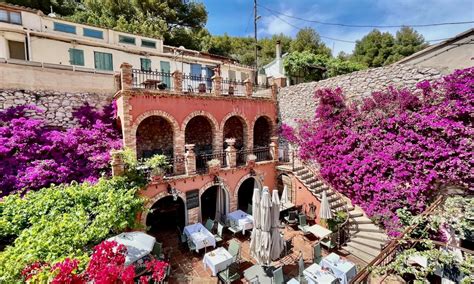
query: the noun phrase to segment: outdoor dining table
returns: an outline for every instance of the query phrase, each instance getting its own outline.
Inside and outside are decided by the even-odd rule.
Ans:
[[[321,226],[317,224],[310,226],[307,230],[314,235],[320,239],[322,239],[328,236],[332,233],[332,231]]]
[[[332,253],[322,259],[321,264],[322,268],[330,268],[335,276],[340,279],[340,284],[345,284],[349,283],[352,278],[355,277],[356,273],[357,273],[355,264],[349,261],[342,259],[336,253]]]
[[[233,221],[237,222],[238,226],[242,228],[242,234],[245,234],[246,229],[247,230],[251,230],[253,227],[253,216],[241,210],[237,210],[235,211],[227,214],[227,218],[230,220],[235,220]]]
[[[218,272],[219,272],[225,269],[232,263],[233,259],[232,255],[224,248],[223,247],[219,247],[219,248],[205,254],[203,260],[204,268],[209,267],[211,270],[213,276],[216,276]]]
[[[336,283],[337,281],[336,277],[329,272],[327,271],[323,271],[322,267],[318,264],[314,263],[303,271],[303,275],[304,275],[308,283],[309,284],[327,284]]]
[[[210,246],[216,247],[216,241],[214,235],[210,232],[200,223],[196,223],[196,224],[189,225],[184,228],[184,232],[189,239],[194,243],[196,247],[196,251],[198,251],[203,248]]]
[[[268,275],[263,266],[256,264],[249,268],[244,271],[244,278],[251,283],[255,283],[252,281],[258,281],[256,283],[263,284],[272,284],[272,275]]]

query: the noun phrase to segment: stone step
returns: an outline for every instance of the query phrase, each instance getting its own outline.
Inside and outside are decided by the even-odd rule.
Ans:
[[[353,211],[349,213],[349,216],[352,218],[364,216],[364,214],[363,213],[356,210],[355,209],[354,207],[351,208],[353,209],[348,211]]]
[[[388,238],[389,237],[385,234],[380,232],[376,232],[358,231],[354,231],[350,230],[349,232],[351,236],[352,237],[350,238],[355,237],[362,239],[372,240],[381,242],[385,242]]]
[[[362,251],[366,253],[375,257],[379,254],[381,250],[380,247],[374,247],[376,248],[367,245],[363,243],[357,243],[350,241],[348,242],[347,242],[346,246],[354,248]]]
[[[345,246],[342,247],[354,256],[360,259],[368,264],[369,263],[377,256],[375,255],[373,255],[365,251],[365,247],[359,247],[352,245],[350,245],[350,242]]]
[[[372,220],[362,215],[361,216],[353,217],[350,216],[349,223],[366,224],[373,224]]]
[[[381,247],[384,243],[383,241],[371,239],[364,238],[360,237],[357,235],[353,236],[355,237],[351,237],[349,242],[357,244],[361,246],[366,246],[376,250],[381,251]]]
[[[345,205],[346,205],[346,201],[342,201],[344,202],[336,203],[338,204],[334,203],[330,204],[331,208],[332,209],[336,209]]]
[[[352,234],[354,234],[358,232],[365,232],[380,233],[384,233],[381,229],[377,227],[372,224],[357,224],[349,223],[349,232]]]

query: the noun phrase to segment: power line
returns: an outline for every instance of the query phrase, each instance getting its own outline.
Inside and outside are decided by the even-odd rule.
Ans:
[[[336,23],[326,22],[314,20],[305,19],[300,17],[289,15],[266,7],[259,4],[258,6],[272,13],[276,13],[283,16],[303,21],[326,25],[338,26],[354,28],[390,28],[413,27],[430,27],[448,25],[452,25],[473,24],[474,21],[449,22],[425,24],[399,25],[356,25],[352,24]]]

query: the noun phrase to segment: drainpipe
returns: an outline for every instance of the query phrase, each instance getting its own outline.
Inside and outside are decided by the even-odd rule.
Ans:
[[[32,53],[31,40],[30,31],[26,31],[27,41],[26,50],[27,48],[27,60],[30,61],[32,60]]]

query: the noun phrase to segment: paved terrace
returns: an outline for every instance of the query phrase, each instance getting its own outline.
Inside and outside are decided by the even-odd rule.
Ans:
[[[218,282],[218,277],[211,277],[211,270],[204,268],[203,262],[204,250],[202,250],[198,253],[194,252],[190,252],[187,248],[183,248],[178,245],[178,237],[176,231],[170,232],[160,232],[154,234],[158,242],[162,242],[167,256],[169,256],[172,269],[171,276],[168,283],[197,283],[202,284]],[[318,240],[311,236],[304,237],[302,232],[294,229],[286,225],[283,231],[285,240],[291,240],[291,247],[289,248],[288,255],[273,263],[274,267],[282,265],[286,281],[298,275],[298,270],[297,261],[302,251],[304,260],[306,268],[313,263],[312,247]],[[250,242],[250,231],[246,235],[238,234],[233,237],[230,232],[224,231],[224,235],[225,239],[223,243],[217,245],[227,248],[229,240],[233,238],[241,242],[241,255],[240,272],[242,279],[234,283],[248,283],[243,277],[243,271],[257,262],[250,256],[249,246]],[[356,264],[358,272],[364,266],[363,262],[344,251],[332,251]],[[324,249],[322,251],[323,257],[327,255],[328,251]],[[210,246],[207,251],[214,250]]]

